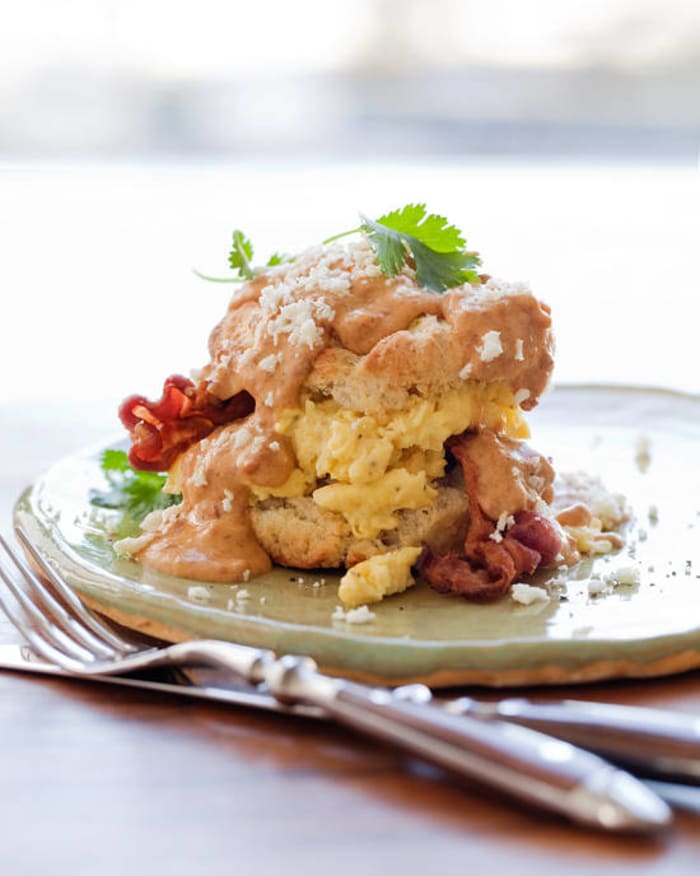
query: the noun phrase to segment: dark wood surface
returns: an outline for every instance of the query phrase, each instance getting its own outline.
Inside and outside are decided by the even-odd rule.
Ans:
[[[456,783],[381,746],[328,725],[60,679],[44,679],[3,672],[0,676],[1,801],[0,806],[0,875],[23,874],[241,874],[424,874],[429,873],[512,874],[653,874],[657,876],[684,876],[700,872],[700,815],[678,813],[676,826],[658,839],[608,837],[579,829]],[[30,477],[57,457],[112,431],[109,415],[96,405],[49,410],[1,406],[0,522],[7,529],[11,502]],[[668,679],[614,683],[547,691],[546,697],[575,696],[607,701],[662,706],[700,714],[700,672]],[[4,619],[0,624],[0,641],[17,638]]]

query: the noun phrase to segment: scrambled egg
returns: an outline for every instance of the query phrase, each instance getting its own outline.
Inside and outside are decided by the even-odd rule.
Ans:
[[[290,497],[310,494],[320,507],[343,514],[357,537],[373,538],[382,530],[392,529],[399,525],[394,513],[400,509],[416,509],[429,505],[437,495],[430,482],[444,474],[445,462],[443,444],[451,436],[481,425],[511,437],[526,438],[529,432],[511,392],[505,384],[498,382],[487,384],[471,381],[430,399],[417,396],[404,409],[379,415],[367,415],[343,408],[333,399],[316,402],[307,398],[300,409],[285,411],[277,424],[277,431],[291,438],[298,465],[284,485],[275,488],[250,486],[255,501],[271,496]],[[318,480],[330,480],[325,485],[317,486]]]
[[[363,604],[381,601],[384,597],[402,592],[416,583],[410,572],[411,567],[416,561],[421,552],[421,547],[405,547],[383,554],[374,556],[353,566],[341,579],[338,594],[344,606],[355,607]]]

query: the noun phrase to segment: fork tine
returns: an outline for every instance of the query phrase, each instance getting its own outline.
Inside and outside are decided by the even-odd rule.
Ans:
[[[73,617],[77,619],[105,645],[121,654],[136,652],[138,648],[119,636],[93,613],[83,603],[49,564],[45,558],[40,554],[21,525],[17,525],[15,531],[18,538],[22,545],[28,552],[50,582],[58,596]]]
[[[44,583],[12,550],[4,538],[0,534],[0,545],[15,570],[15,576],[6,563],[2,577],[16,600],[33,623],[55,646],[60,647],[70,656],[80,657],[112,659],[119,655],[83,626],[81,622],[71,615],[46,587]],[[20,586],[18,580],[25,582]]]
[[[30,632],[29,638],[33,646],[37,646],[37,639],[55,648],[59,649],[63,656],[85,662],[94,659],[90,651],[78,643],[60,628],[49,621],[17,582],[17,568],[24,575],[24,571],[14,563],[16,558],[8,551],[5,541],[0,536],[0,543],[15,567],[15,572],[5,559],[0,558],[0,576],[14,600],[3,600],[3,607],[12,621],[19,620],[22,624],[22,632]],[[44,654],[43,647],[39,652]]]
[[[0,606],[7,617],[27,641],[34,652],[49,662],[71,671],[79,669],[81,663],[79,659],[68,657],[64,651],[57,648],[42,634],[37,632],[30,617],[23,608],[21,602],[16,599],[8,600],[0,592]],[[4,562],[0,559],[0,577],[14,593],[9,581]]]

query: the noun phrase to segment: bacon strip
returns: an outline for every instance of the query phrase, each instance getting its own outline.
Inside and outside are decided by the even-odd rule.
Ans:
[[[465,539],[464,555],[452,553],[439,556],[426,547],[418,561],[418,570],[433,588],[442,593],[452,593],[476,601],[490,601],[503,596],[516,578],[522,574],[532,574],[539,566],[552,564],[562,548],[561,538],[555,526],[543,516],[531,511],[520,511],[515,516],[515,523],[498,542],[489,537],[495,532],[495,524],[483,512],[479,503],[476,470],[458,437],[449,441],[449,449],[462,466],[466,491],[469,503],[469,522]]]
[[[157,401],[151,401],[140,395],[133,395],[124,400],[119,409],[120,420],[130,433],[132,444],[129,454],[129,461],[133,468],[156,471],[167,471],[180,453],[192,444],[208,435],[215,427],[248,415],[253,411],[255,404],[248,392],[241,392],[226,401],[222,401],[209,394],[204,387],[196,387],[192,381],[180,375],[172,375],[165,380],[161,398]]]

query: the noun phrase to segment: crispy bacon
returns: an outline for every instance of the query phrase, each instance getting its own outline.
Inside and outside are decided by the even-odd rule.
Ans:
[[[507,531],[507,539],[515,540],[539,553],[541,557],[539,564],[545,566],[553,565],[562,550],[562,540],[559,532],[552,521],[535,512],[527,511],[522,511],[515,515],[515,524]]]
[[[449,593],[462,596],[474,601],[490,601],[498,598],[506,592],[512,580],[510,576],[512,570],[505,566],[502,570],[502,574],[492,577],[491,573],[497,571],[478,567],[475,563],[471,562],[463,555],[453,553],[438,555],[426,546],[417,563],[417,569],[430,585],[434,589],[441,593]]]
[[[214,428],[249,414],[254,408],[254,401],[248,393],[242,392],[225,401],[220,400],[208,393],[205,387],[196,387],[192,381],[180,375],[172,375],[165,380],[161,398],[155,402],[138,395],[131,396],[124,400],[119,409],[120,420],[130,433],[132,444],[129,454],[129,462],[134,468],[157,471],[166,471],[180,453],[192,444],[208,435]]]
[[[440,556],[425,548],[418,562],[418,569],[432,587],[442,593],[450,592],[477,601],[489,601],[503,596],[516,578],[522,574],[532,574],[539,566],[552,564],[562,548],[561,538],[553,523],[535,512],[521,511],[516,514],[514,525],[497,541],[491,537],[496,531],[496,525],[483,512],[479,503],[477,478],[474,466],[458,437],[449,443],[449,449],[462,466],[466,491],[469,503],[469,522],[465,539],[464,555],[452,553]]]

